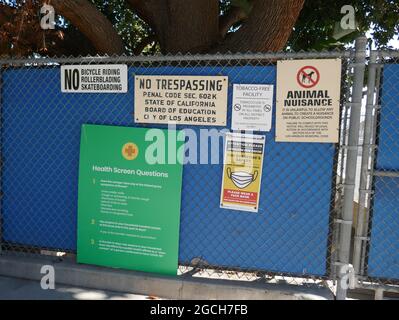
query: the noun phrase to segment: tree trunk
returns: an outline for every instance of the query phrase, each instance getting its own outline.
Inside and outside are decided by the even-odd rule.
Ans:
[[[153,28],[157,36],[161,49],[163,53],[198,53],[208,51],[213,44],[218,41],[219,31],[219,0],[149,0],[145,1],[135,0],[129,0],[130,4],[137,14]]]
[[[11,51],[11,44],[12,40],[8,31],[10,31],[7,29],[10,29],[11,23],[12,18],[15,13],[13,9],[6,5],[2,4],[0,4],[0,56],[5,55],[9,55]]]
[[[108,19],[92,4],[86,0],[52,0],[51,3],[54,7],[56,13],[61,15],[67,19],[88,39],[99,54],[106,54],[110,55],[115,54],[122,54],[124,51],[124,46],[122,40]]]
[[[227,38],[212,51],[227,52],[225,51],[238,52],[257,52],[278,51],[283,49],[289,37],[301,11],[305,0],[254,0],[252,9],[246,21],[238,31],[227,36]]]
[[[168,8],[167,25],[162,30],[162,35],[160,39],[161,48],[166,52],[175,53],[179,52],[186,53],[186,52],[195,53],[206,52],[217,40],[219,33],[219,24],[218,20],[219,14],[219,4],[217,0],[169,0]]]
[[[248,17],[240,10],[234,9],[229,14],[221,18],[219,27],[219,6],[217,0],[149,0],[145,1],[139,0],[128,0],[135,12],[152,27],[158,38],[163,53],[186,53],[211,52],[221,51],[244,52],[251,51],[255,52],[278,51],[284,47],[291,33],[305,0],[252,0],[252,9]],[[222,39],[228,28],[230,22],[235,22],[246,18],[240,30]]]

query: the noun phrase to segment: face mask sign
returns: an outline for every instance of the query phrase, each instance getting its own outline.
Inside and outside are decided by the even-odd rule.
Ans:
[[[254,171],[254,173],[249,173],[244,171],[240,171],[232,172],[230,167],[228,167],[227,170],[227,175],[232,181],[237,188],[242,189],[246,188],[248,186],[253,182],[255,181],[258,175],[258,171]]]
[[[220,207],[226,209],[254,212],[258,212],[261,183],[264,150],[265,144],[265,136],[261,135],[255,135],[232,133],[226,134],[224,154],[224,165],[222,186],[220,202]]]

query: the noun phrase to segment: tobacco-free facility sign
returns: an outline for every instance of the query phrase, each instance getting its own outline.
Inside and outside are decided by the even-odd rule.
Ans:
[[[128,70],[127,65],[68,65],[64,66],[61,66],[61,91],[65,93],[126,93],[128,89],[128,82],[127,78]]]
[[[191,125],[201,125],[226,126],[227,104],[228,78],[224,76],[155,76],[135,75],[135,82],[134,116],[137,123],[160,123],[164,124],[171,123]]]
[[[182,162],[167,164],[149,164],[146,158],[147,147],[152,143],[144,138],[150,129],[89,125],[83,125],[81,135],[78,206],[78,227],[77,256],[78,262],[120,268],[175,275],[177,270],[182,176]],[[166,136],[164,146],[169,153],[168,142],[173,141],[177,151],[184,143],[167,135],[177,132],[155,129],[151,129]]]
[[[233,89],[232,116],[232,129],[243,131],[247,130],[254,131],[270,131],[272,119],[273,93],[274,85],[250,84],[234,84]]]
[[[225,141],[224,159],[223,176],[221,194],[221,208],[254,212],[258,212],[260,192],[262,172],[265,141],[265,136],[261,135],[255,135],[232,133],[227,133]]]
[[[339,138],[340,89],[341,73],[341,59],[320,59],[318,60],[301,60],[279,61],[277,65],[276,141],[281,142],[314,142],[337,143]]]

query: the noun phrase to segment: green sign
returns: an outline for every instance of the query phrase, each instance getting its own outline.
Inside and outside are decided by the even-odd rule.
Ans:
[[[178,159],[183,153],[181,136],[184,132],[154,129],[87,125],[83,125],[81,135],[79,177],[77,261],[83,263],[174,275],[177,271],[182,175],[182,161],[172,161],[176,163],[161,163],[159,155],[173,153],[172,159]]]

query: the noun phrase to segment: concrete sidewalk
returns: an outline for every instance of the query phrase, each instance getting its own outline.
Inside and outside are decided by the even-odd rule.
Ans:
[[[98,290],[62,285],[56,285],[55,290],[43,290],[40,285],[40,281],[27,280],[9,277],[0,276],[0,300],[138,300],[159,299],[159,298],[133,294],[129,293],[122,293],[110,291]]]
[[[324,286],[318,285],[296,285],[285,283],[267,283],[256,281],[217,279],[195,277],[188,275],[174,276],[111,268],[82,264],[78,264],[71,258],[37,257],[2,255],[0,259],[0,275],[8,277],[27,279],[34,282],[38,285],[43,276],[41,270],[44,265],[50,265],[54,268],[55,282],[60,285],[56,289],[71,288],[93,288],[89,291],[104,293],[107,298],[106,292],[114,292],[111,296],[122,297],[127,293],[135,295],[139,294],[145,297],[153,295],[170,299],[182,299],[195,300],[199,299],[214,300],[328,300],[334,299],[332,292]],[[74,291],[62,290],[63,293],[73,297]],[[35,290],[42,290],[38,286]],[[122,291],[122,294],[114,293]]]

